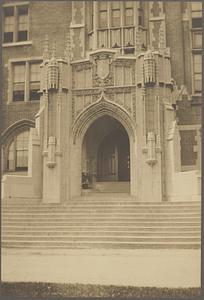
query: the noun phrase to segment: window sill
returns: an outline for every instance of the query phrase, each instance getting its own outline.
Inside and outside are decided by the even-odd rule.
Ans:
[[[191,105],[201,105],[202,103],[202,94],[201,93],[199,94],[193,94],[192,97]]]
[[[88,32],[88,36],[91,36],[94,32],[95,31],[91,30]]]
[[[28,176],[28,171],[4,171],[4,175],[13,175],[24,176]]]
[[[186,172],[196,170],[196,166],[194,165],[186,165],[184,166],[185,165],[181,166],[181,172]]]
[[[77,28],[81,28],[85,27],[85,24],[83,23],[79,24],[70,24],[70,28],[73,29]]]
[[[148,29],[143,25],[139,25],[138,28],[145,31]]]
[[[191,28],[191,31],[202,31],[202,27],[194,27],[196,28]]]
[[[194,93],[192,94],[192,98],[195,98],[193,97],[197,98],[202,97],[202,92],[198,93]]]
[[[3,43],[2,46],[3,48],[10,47],[21,46],[28,45],[32,45],[32,41],[24,41],[22,42],[17,42],[7,43]]]
[[[192,52],[195,53],[202,53],[202,48],[192,48]]]
[[[7,102],[8,105],[24,105],[28,104],[29,106],[30,103],[35,104],[33,103],[38,103],[39,105],[40,101],[41,100],[31,100],[27,101],[15,101]]]

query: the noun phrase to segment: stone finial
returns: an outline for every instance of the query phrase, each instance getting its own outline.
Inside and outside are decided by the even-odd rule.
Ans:
[[[147,84],[152,83],[156,83],[156,63],[153,51],[149,50],[145,53],[144,58],[144,70],[143,74],[144,78],[144,83]]]
[[[151,166],[154,166],[156,163],[157,162],[156,157],[156,138],[154,132],[148,132],[147,138],[148,158],[146,162]]]
[[[51,58],[52,60],[56,60],[56,45],[57,44],[53,43],[52,50]]]
[[[144,60],[154,60],[155,58],[154,59],[154,54],[152,50],[150,49],[149,49],[145,52],[144,56]]]
[[[71,56],[71,45],[70,34],[70,30],[68,29],[66,37],[65,48],[64,52],[64,56],[66,61],[69,61]]]
[[[44,61],[49,59],[49,41],[47,33],[45,36],[44,44],[43,55],[43,59]]]
[[[148,43],[147,50],[148,51],[154,51],[154,48],[149,44]]]
[[[141,33],[138,27],[136,30],[136,51],[139,52],[141,51]]]
[[[170,58],[171,52],[170,53],[170,48],[168,47],[166,47],[164,52],[165,56]]]
[[[182,100],[186,100],[190,101],[191,99],[191,98],[187,90],[187,87],[185,85],[181,85],[181,87],[179,91],[178,98],[177,100],[182,101]]]
[[[164,26],[162,23],[159,30],[159,49],[165,49],[166,47],[166,42],[165,37]]]
[[[50,136],[48,140],[48,153],[47,166],[50,168],[54,168],[56,164],[55,155],[56,139],[54,136]]]
[[[53,44],[52,51],[51,59],[49,60],[48,67],[48,89],[58,89],[59,81],[59,70],[58,63],[56,57],[56,46],[57,45]]]

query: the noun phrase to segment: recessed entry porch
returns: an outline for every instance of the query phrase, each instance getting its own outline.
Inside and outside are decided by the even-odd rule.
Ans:
[[[82,189],[83,193],[103,192],[130,193],[130,165],[131,161],[130,156],[130,144],[128,135],[125,129],[119,121],[107,115],[105,115],[93,122],[84,135],[82,146]]]

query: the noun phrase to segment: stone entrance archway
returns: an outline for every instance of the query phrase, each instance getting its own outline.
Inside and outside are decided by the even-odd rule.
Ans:
[[[87,187],[86,180],[87,178],[87,183],[89,183],[89,188],[95,189],[97,185],[96,182],[115,182],[130,182],[130,147],[129,138],[127,133],[125,129],[120,122],[113,118],[107,115],[101,117],[91,124],[83,138],[82,149],[82,168],[83,180],[84,184],[83,187]],[[114,185],[114,190],[117,191],[117,187],[118,186]],[[111,187],[109,183],[109,191]],[[106,190],[105,185],[103,190]]]
[[[97,157],[100,157],[103,151],[100,151],[101,147],[106,143],[104,139],[108,137],[109,134],[113,134],[113,131],[118,130],[118,139],[115,140],[116,151],[120,157],[123,163],[118,166],[121,170],[118,169],[117,175],[119,180],[115,183],[129,184],[129,188],[128,190],[131,195],[136,196],[137,186],[136,175],[137,177],[136,166],[136,130],[134,121],[126,111],[119,106],[107,100],[101,100],[89,106],[86,110],[81,112],[75,120],[72,127],[72,138],[70,152],[70,196],[72,197],[81,195],[82,191],[82,175],[88,175],[88,179],[91,183],[92,188],[96,182],[98,184],[105,179],[99,176],[100,172]],[[125,176],[124,167],[125,163],[129,164],[129,172],[127,169]],[[126,147],[121,147],[118,141],[122,139]],[[119,150],[123,148],[123,152]],[[107,153],[108,155],[108,149],[106,149]]]

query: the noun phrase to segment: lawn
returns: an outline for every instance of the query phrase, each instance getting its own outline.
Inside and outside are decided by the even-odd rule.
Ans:
[[[168,297],[173,298],[185,298],[200,297],[200,288],[160,288],[152,287],[114,286],[113,285],[107,286],[102,285],[82,284],[60,284],[56,283],[18,282],[19,283],[11,282],[1,282],[1,296],[12,297],[12,296],[19,297],[43,297],[86,297],[97,297],[120,298],[124,297],[126,298],[131,297],[138,298],[143,297],[160,298],[164,298]]]

